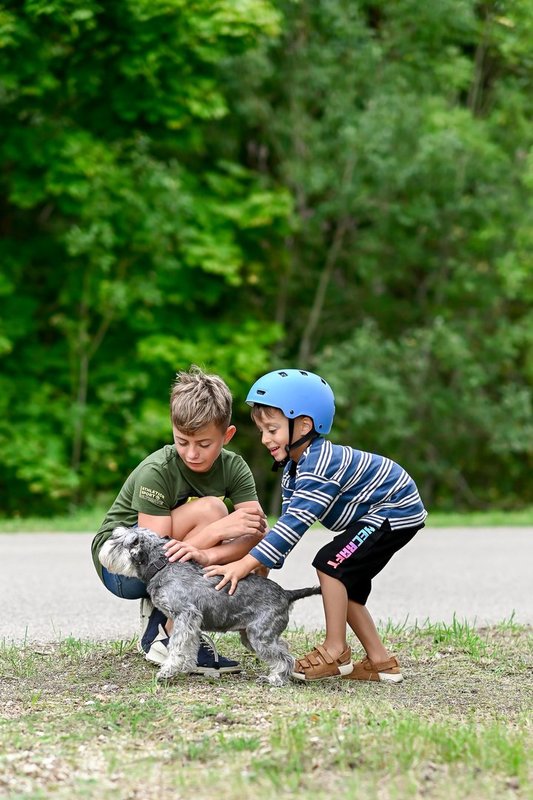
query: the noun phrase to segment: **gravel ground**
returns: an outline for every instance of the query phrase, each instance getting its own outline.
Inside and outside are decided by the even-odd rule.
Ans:
[[[456,616],[480,627],[497,623],[514,615],[515,622],[533,624],[533,600],[532,583],[533,527],[497,528],[423,529],[406,548],[398,553],[376,579],[368,606],[376,621],[397,623],[450,622]],[[67,636],[92,640],[129,639],[137,632],[138,602],[117,599],[99,583],[90,558],[91,534],[75,533],[0,534],[0,642],[52,642]],[[272,572],[271,577],[285,587],[294,588],[317,583],[311,563],[314,554],[326,540],[328,532],[318,529],[309,531],[289,557],[282,570]],[[293,609],[290,626],[313,630],[324,626],[320,597],[313,597],[298,602]]]

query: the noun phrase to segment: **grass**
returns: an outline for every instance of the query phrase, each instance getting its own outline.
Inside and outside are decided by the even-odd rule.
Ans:
[[[65,532],[95,532],[99,529],[108,508],[100,507],[94,507],[89,509],[81,509],[66,515],[51,517],[0,517],[0,533],[20,533],[52,532],[56,533]]]
[[[474,511],[462,513],[431,511],[428,518],[428,527],[457,527],[524,526],[533,526],[533,507],[528,507],[523,509],[511,511],[487,510],[489,511]]]
[[[23,518],[0,518],[0,533],[65,532],[96,532],[100,526],[107,510],[104,506],[87,509],[82,509],[67,515],[48,518],[31,517]],[[524,509],[513,511],[495,511],[452,513],[431,511],[428,520],[428,527],[467,527],[514,526],[533,526],[533,506]],[[275,523],[275,518],[271,518],[271,524]]]
[[[492,628],[476,629],[455,619],[451,625],[429,624],[417,628],[389,625],[381,630],[389,647],[399,655],[407,680],[397,686],[336,680],[274,689],[255,683],[262,665],[242,649],[237,636],[229,634],[219,638],[220,650],[241,660],[244,672],[214,680],[191,676],[160,686],[155,679],[155,669],[137,654],[135,641],[98,644],[68,638],[54,645],[18,647],[0,644],[0,797],[114,800],[223,797],[228,800],[251,796],[260,800],[335,796],[355,800],[470,798],[476,800],[531,797],[531,731],[532,687],[528,677],[532,663],[531,629],[509,619]],[[287,634],[293,653],[302,654],[316,641],[316,635],[293,630]]]

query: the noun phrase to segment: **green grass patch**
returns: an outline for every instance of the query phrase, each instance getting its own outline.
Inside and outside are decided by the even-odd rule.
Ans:
[[[72,532],[97,532],[107,512],[107,507],[98,506],[79,510],[66,515],[50,517],[0,517],[0,533],[32,533],[45,532],[49,533]]]
[[[430,511],[427,522],[428,527],[480,527],[503,526],[533,526],[533,508],[532,506],[518,510],[510,511],[497,510],[477,511],[461,513]]]
[[[242,648],[236,635],[219,636],[220,651],[240,658],[244,672],[217,680],[185,675],[166,685],[156,683],[156,669],[137,654],[135,641],[98,644],[69,638],[54,645],[0,646],[0,796],[19,798],[154,799],[223,797],[227,800],[314,797],[325,800],[333,796],[361,800],[400,798],[495,800],[530,797],[532,740],[531,629],[509,619],[494,627],[477,630],[465,623],[428,624],[413,630],[393,625],[381,629],[388,646],[399,656],[406,680],[398,686],[337,680],[272,689],[256,682],[264,667]],[[301,630],[286,634],[293,652],[302,655],[318,638]]]

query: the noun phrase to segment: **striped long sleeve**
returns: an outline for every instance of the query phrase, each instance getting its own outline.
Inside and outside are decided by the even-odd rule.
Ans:
[[[290,465],[286,465],[282,479],[282,514],[277,522],[261,542],[251,550],[250,554],[269,567],[279,566],[311,525],[318,521],[327,528],[336,532],[344,530],[352,523],[359,520],[381,525],[387,518],[393,530],[421,526],[427,514],[422,503],[415,483],[405,470],[393,461],[382,456],[335,444],[323,439],[317,439],[306,450],[298,463],[295,476],[290,476]]]

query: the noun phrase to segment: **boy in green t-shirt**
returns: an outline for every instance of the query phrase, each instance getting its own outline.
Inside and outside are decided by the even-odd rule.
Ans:
[[[179,373],[172,388],[170,406],[174,445],[166,445],[143,460],[127,478],[92,542],[92,558],[99,576],[107,589],[117,596],[128,599],[141,599],[141,622],[140,647],[147,660],[160,664],[165,661],[171,623],[150,601],[144,583],[138,579],[109,573],[99,562],[98,555],[101,547],[118,525],[147,527],[160,535],[172,539],[166,550],[171,561],[193,559],[204,566],[231,562],[243,556],[260,541],[266,530],[266,517],[259,503],[252,473],[242,457],[223,448],[234,436],[236,429],[231,423],[232,399],[229,389],[220,377],[203,373],[197,366]],[[240,671],[238,663],[218,655],[211,641],[206,636],[198,654],[196,672],[209,675]],[[235,510],[228,513],[227,500]]]

